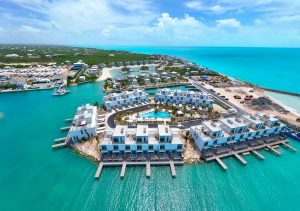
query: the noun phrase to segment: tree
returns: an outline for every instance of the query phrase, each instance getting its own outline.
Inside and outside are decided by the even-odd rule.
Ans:
[[[149,69],[149,67],[147,66],[141,66],[140,70],[148,71]]]

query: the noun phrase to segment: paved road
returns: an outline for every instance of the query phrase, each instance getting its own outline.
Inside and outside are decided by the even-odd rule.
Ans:
[[[230,106],[230,107],[235,109],[237,110],[237,114],[238,116],[247,114],[247,112],[236,105],[230,102],[225,100],[220,96],[208,89],[201,85],[202,84],[198,82],[193,80],[189,79],[190,83],[194,86],[201,91],[204,91],[212,95],[215,101],[216,101],[222,104],[226,104]]]

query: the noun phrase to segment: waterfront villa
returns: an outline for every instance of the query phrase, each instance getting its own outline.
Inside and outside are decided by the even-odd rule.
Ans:
[[[196,107],[203,106],[208,107],[212,107],[213,101],[211,97],[208,93],[202,92],[187,91],[183,91],[178,89],[174,90],[171,90],[167,88],[165,88],[158,91],[155,98],[156,102],[171,103],[178,104],[195,106]]]
[[[154,128],[147,125],[143,125],[139,124],[136,128],[131,128],[127,126],[123,125],[118,125],[113,129],[106,130],[104,135],[104,139],[100,145],[102,155],[118,155],[122,154],[129,155],[133,154],[142,155],[147,155],[165,153],[181,155],[183,151],[183,145],[181,137],[181,133],[180,129],[176,128],[172,128],[168,125],[160,125]]]
[[[71,127],[68,134],[69,138],[73,140],[73,141],[77,141],[85,139],[88,139],[97,135],[97,116],[98,114],[97,107],[89,104],[87,104],[84,106],[78,107],[76,114],[73,119]]]
[[[194,140],[196,145],[199,150],[222,146],[229,144],[233,144],[238,142],[242,142],[247,140],[252,141],[255,139],[259,139],[263,137],[267,137],[277,135],[282,131],[285,125],[281,123],[279,119],[272,115],[258,114],[253,116],[247,115],[242,116],[238,118],[233,117],[224,119],[220,119],[218,122],[212,121],[204,121],[201,125],[190,127],[190,137]]]
[[[124,91],[120,93],[112,93],[104,98],[104,105],[107,110],[111,110],[116,108],[120,108],[124,106],[128,106],[145,102],[147,102],[148,98],[148,95],[144,90],[136,89],[132,91]]]

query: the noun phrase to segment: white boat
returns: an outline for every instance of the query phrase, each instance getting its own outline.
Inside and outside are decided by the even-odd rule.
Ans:
[[[63,88],[60,88],[56,90],[53,94],[53,96],[59,96],[64,95],[69,93],[69,91]]]

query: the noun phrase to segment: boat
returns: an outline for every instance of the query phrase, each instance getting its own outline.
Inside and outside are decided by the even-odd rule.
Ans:
[[[285,134],[289,137],[295,140],[300,142],[300,132],[298,132],[290,128],[286,128],[284,132],[284,134]]]
[[[61,96],[69,93],[69,91],[65,89],[60,87],[60,88],[56,90],[53,94],[53,96]]]

